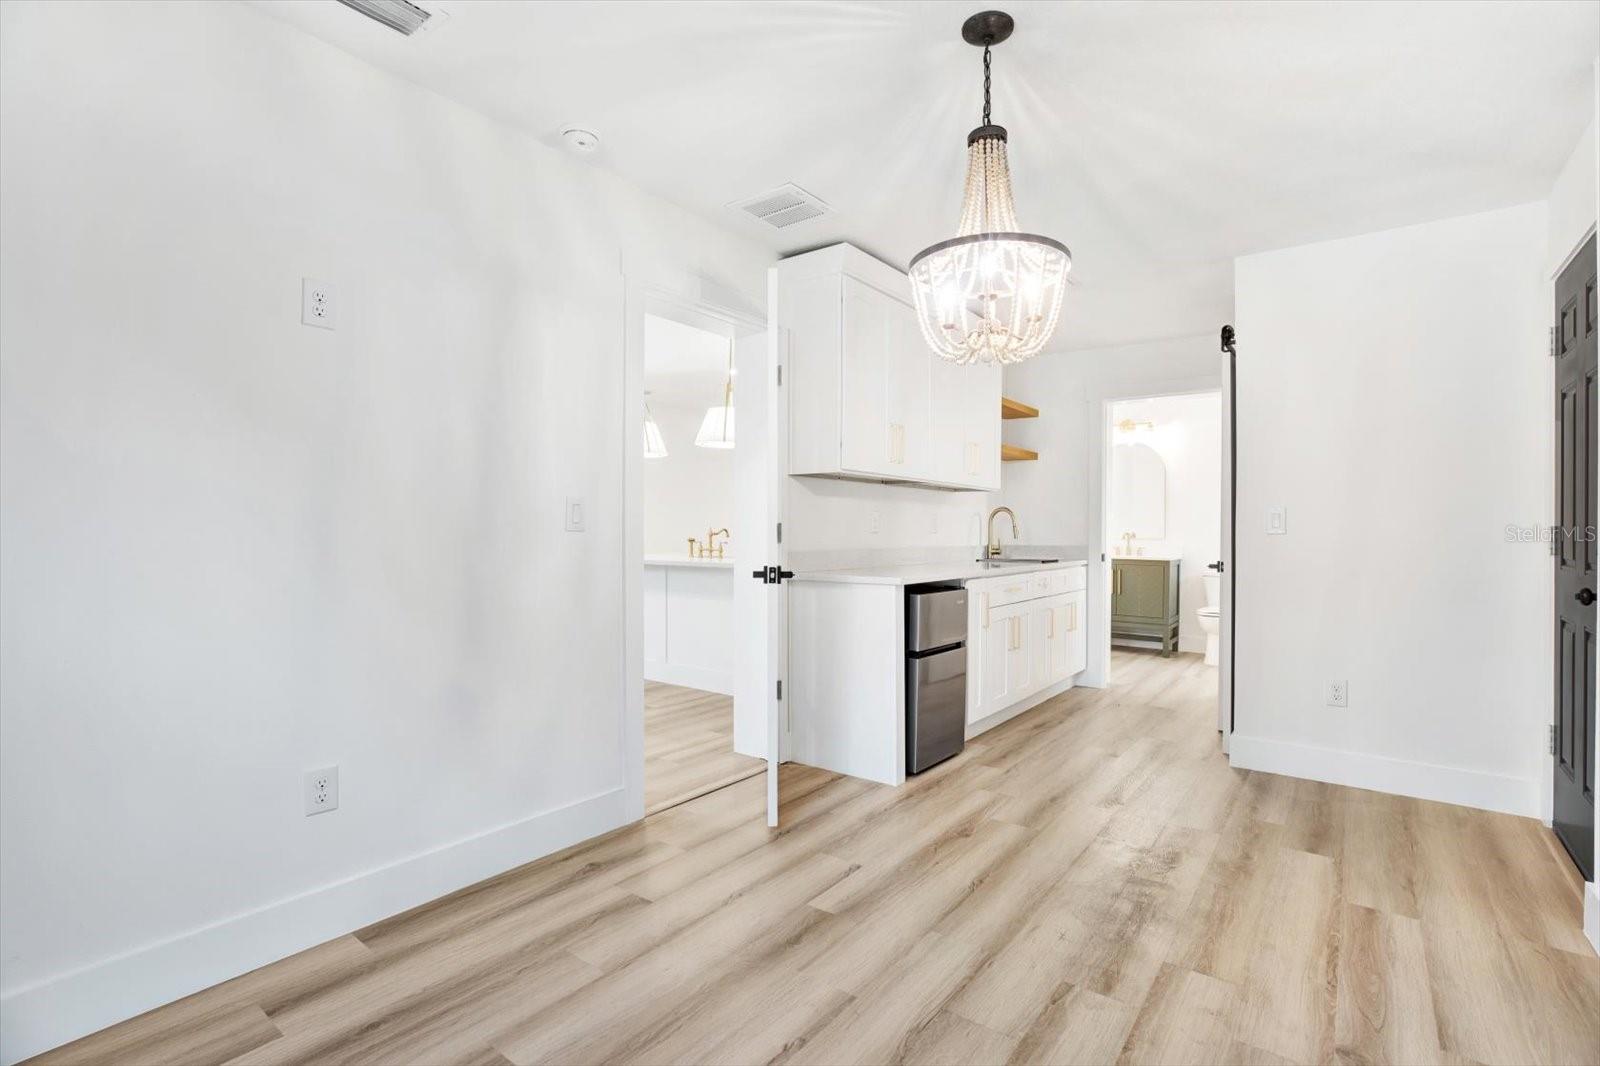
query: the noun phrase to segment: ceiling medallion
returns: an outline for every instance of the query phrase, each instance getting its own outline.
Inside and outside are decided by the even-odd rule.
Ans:
[[[1007,130],[990,122],[990,49],[1010,37],[1015,21],[1003,11],[984,11],[967,19],[961,31],[965,42],[983,48],[983,123],[968,134],[968,165],[963,209],[957,236],[928,247],[912,259],[909,272],[915,302],[925,339],[939,356],[956,363],[1012,364],[1036,355],[1050,339],[1058,321],[1071,263],[1070,250],[1058,240],[1018,231],[1006,152]]]

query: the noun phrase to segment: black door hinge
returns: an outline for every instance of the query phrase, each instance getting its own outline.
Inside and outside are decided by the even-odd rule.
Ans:
[[[783,683],[782,679],[778,679],[776,685],[777,699],[781,701],[783,698]]]

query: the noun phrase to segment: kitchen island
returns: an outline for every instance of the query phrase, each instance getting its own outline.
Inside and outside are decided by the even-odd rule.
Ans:
[[[798,572],[789,582],[789,757],[801,763],[888,784],[902,784],[906,776],[905,599],[909,586],[964,586],[968,589],[967,672],[967,737],[974,736],[1072,687],[1085,665],[1084,616],[1085,560],[1042,562],[937,562]]]

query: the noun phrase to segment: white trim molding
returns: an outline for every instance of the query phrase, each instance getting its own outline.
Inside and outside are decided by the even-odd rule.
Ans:
[[[1540,811],[1537,781],[1465,769],[1250,736],[1236,731],[1231,737],[1230,765],[1240,768],[1535,818]]]
[[[625,789],[618,787],[176,936],[6,993],[0,1000],[0,1063],[14,1063],[366,926],[626,824]]]
[[[731,671],[716,670],[698,666],[646,659],[643,668],[643,680],[690,688],[731,697],[734,693],[734,677]],[[730,613],[733,606],[729,603]]]
[[[1583,900],[1583,927],[1585,936],[1598,955],[1600,952],[1600,890],[1594,882],[1587,882],[1584,887]]]

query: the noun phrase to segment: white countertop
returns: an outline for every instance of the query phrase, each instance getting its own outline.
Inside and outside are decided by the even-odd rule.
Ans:
[[[957,561],[878,566],[844,569],[797,572],[791,581],[833,582],[862,584],[905,585],[945,581],[962,581],[1084,566],[1087,562],[1082,559],[1064,559],[1049,563],[1017,563],[989,568],[976,561]]]
[[[735,562],[731,557],[717,558],[693,558],[686,555],[654,554],[646,554],[643,561],[645,566],[662,566],[731,569]]]

